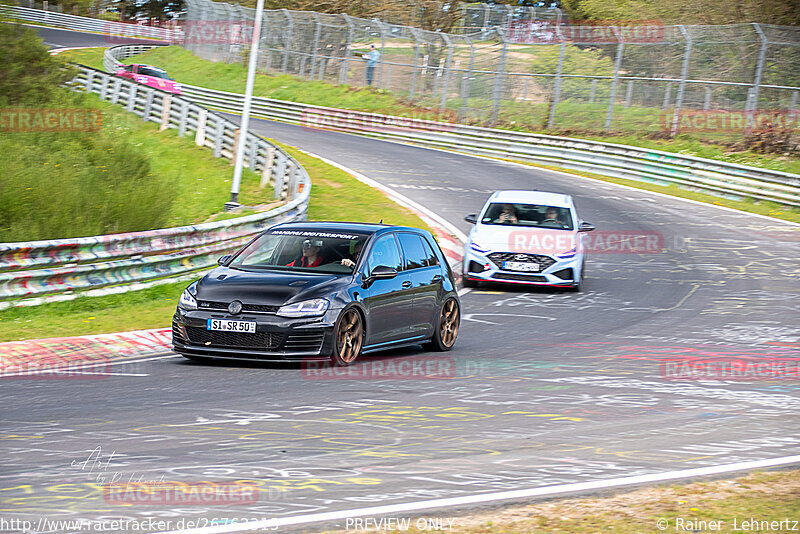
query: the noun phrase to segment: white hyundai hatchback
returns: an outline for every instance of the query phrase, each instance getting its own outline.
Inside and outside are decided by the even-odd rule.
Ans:
[[[463,285],[474,288],[480,281],[489,282],[527,284],[568,288],[580,290],[583,275],[585,255],[583,233],[594,230],[594,226],[579,219],[571,196],[562,194],[536,191],[497,191],[491,195],[480,213],[466,216],[465,221],[475,224],[466,243],[463,264]]]

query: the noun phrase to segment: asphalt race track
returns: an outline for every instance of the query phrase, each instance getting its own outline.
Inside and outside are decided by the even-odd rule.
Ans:
[[[294,525],[281,530],[344,527],[342,519],[310,524],[307,515],[407,503],[407,517],[419,501],[605,480],[800,455],[800,395],[796,378],[715,381],[675,379],[687,361],[797,364],[800,342],[797,226],[548,171],[256,119],[250,127],[264,135],[339,162],[428,207],[467,233],[463,216],[477,211],[495,189],[538,189],[573,194],[581,217],[603,232],[627,232],[654,237],[657,247],[636,254],[597,246],[587,262],[585,287],[581,293],[499,287],[477,289],[462,296],[463,320],[457,347],[442,356],[408,348],[363,358],[361,370],[397,368],[399,379],[375,379],[363,374],[341,376],[281,365],[203,365],[173,355],[115,366],[99,380],[2,380],[0,403],[4,406],[0,448],[0,515],[31,520],[117,517],[172,520],[202,518],[201,526],[215,524],[213,518],[297,518]],[[241,504],[120,506],[104,500],[104,483],[153,480],[228,483],[248,480],[260,487],[258,502]],[[400,372],[402,361],[425,366],[434,361],[438,372],[427,375]],[[426,509],[427,516],[451,517],[458,508]]]

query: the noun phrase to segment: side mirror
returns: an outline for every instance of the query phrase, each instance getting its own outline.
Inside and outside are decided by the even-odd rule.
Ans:
[[[220,265],[224,265],[228,263],[232,256],[230,255],[224,255],[218,259],[217,263]]]
[[[470,214],[466,216],[465,216],[464,220],[472,224],[476,224],[478,219],[478,214]]]
[[[588,232],[593,231],[595,230],[595,226],[587,222],[581,222],[578,228],[578,232]]]
[[[398,275],[398,271],[396,269],[386,266],[376,266],[372,271],[368,279],[371,281],[381,279],[393,279]]]

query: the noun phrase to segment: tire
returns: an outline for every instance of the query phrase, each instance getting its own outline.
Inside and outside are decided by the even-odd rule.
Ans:
[[[438,316],[433,338],[424,346],[429,350],[442,352],[451,350],[456,341],[460,322],[460,307],[456,298],[450,298],[444,303]]]
[[[361,353],[363,345],[364,332],[363,321],[360,314],[356,308],[349,308],[342,313],[337,321],[334,333],[334,348],[331,357],[332,363],[336,366],[347,366],[353,363]]]
[[[584,276],[585,268],[585,260],[581,265],[580,278],[577,284],[574,284],[569,290],[573,292],[580,292],[582,288]]]

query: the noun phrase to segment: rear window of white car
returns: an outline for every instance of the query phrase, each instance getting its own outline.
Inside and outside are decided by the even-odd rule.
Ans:
[[[531,204],[509,203],[492,203],[486,210],[480,222],[484,224],[495,225],[504,225],[558,229],[573,230],[573,219],[570,208],[564,207]]]

